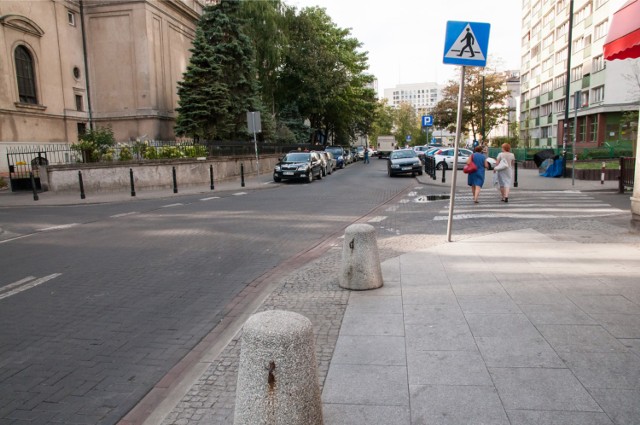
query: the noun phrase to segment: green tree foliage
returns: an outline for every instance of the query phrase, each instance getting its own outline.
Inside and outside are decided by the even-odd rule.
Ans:
[[[420,124],[420,118],[411,104],[402,102],[396,110],[395,125],[396,130],[395,134],[395,138],[399,146],[409,145],[412,146],[425,144],[425,136],[422,134]],[[407,136],[411,136],[411,141],[407,142]]]
[[[270,117],[264,110],[261,100],[259,84],[256,78],[255,55],[253,44],[248,36],[242,32],[239,0],[222,0],[220,3],[206,7],[199,22],[192,50],[192,58],[178,90],[180,98],[176,134],[209,139],[247,139],[246,111],[261,111],[264,129],[264,120]]]
[[[367,69],[367,54],[358,50],[362,45],[357,39],[350,37],[350,30],[337,27],[323,8],[303,8],[299,13],[296,9],[288,9],[285,14],[286,30],[288,43],[278,81],[276,100],[277,107],[282,110],[295,102],[302,117],[307,117],[310,121],[312,130],[320,130],[340,144],[346,144],[359,133],[367,132],[375,110],[375,92],[367,86],[374,79],[363,72]]]
[[[78,136],[78,142],[71,145],[71,148],[81,153],[83,157],[83,162],[92,162],[99,161],[102,157],[108,153],[115,143],[114,133],[110,127],[99,127],[95,129],[90,129]]]
[[[386,100],[379,100],[375,105],[375,109],[371,129],[369,133],[371,143],[376,144],[379,136],[386,135],[391,135],[393,130],[394,124],[395,110],[387,104]]]
[[[504,104],[509,94],[505,82],[505,76],[489,68],[467,67],[465,71],[465,77],[464,98],[462,120],[462,133],[471,134],[475,140],[480,138],[482,123],[482,105],[483,101],[482,78],[485,79],[484,99],[485,105],[485,134],[489,134],[494,127],[506,121],[508,109]],[[432,112],[438,128],[448,129],[451,133],[456,131],[456,121],[459,84],[459,79],[449,81],[442,93],[443,97],[434,108]]]

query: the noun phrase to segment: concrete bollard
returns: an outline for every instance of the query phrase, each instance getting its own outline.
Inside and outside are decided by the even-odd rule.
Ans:
[[[376,239],[375,228],[368,224],[362,224],[359,223],[348,226],[345,233],[342,255],[342,271],[339,284],[342,288],[354,290],[362,290],[375,289],[383,286],[383,280]]]
[[[322,404],[318,381],[312,324],[305,316],[292,312],[275,310],[254,314],[248,319],[243,328],[237,386],[234,425],[250,425],[255,424],[274,425],[278,424],[299,425],[322,425]]]

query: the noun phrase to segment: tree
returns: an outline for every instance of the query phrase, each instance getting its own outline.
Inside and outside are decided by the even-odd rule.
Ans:
[[[484,133],[489,134],[494,127],[506,121],[508,110],[504,103],[510,94],[506,87],[505,76],[490,68],[466,67],[465,72],[465,80],[462,122],[461,132],[471,134],[476,141],[482,129],[482,113],[483,97],[482,82],[484,77],[485,88],[484,92],[485,118]],[[459,85],[459,81],[451,80],[443,90],[443,97],[433,109],[434,120],[438,123],[438,128],[444,128],[452,132],[456,132],[456,121]]]
[[[393,131],[395,110],[385,102],[387,101],[383,99],[377,102],[375,105],[374,115],[369,133],[370,139],[373,143],[377,142],[378,136],[385,135],[391,135]]]
[[[415,110],[411,104],[407,103],[401,103],[396,111],[395,124],[396,131],[395,134],[395,138],[399,146],[403,146],[406,144],[412,145],[419,144],[425,144],[419,142],[424,140],[421,131],[419,118],[417,115]],[[406,137],[411,135],[411,142],[407,142]]]
[[[213,139],[247,139],[246,111],[261,111],[263,122],[263,130],[272,130],[273,124],[269,123],[270,115],[264,113],[264,108],[260,98],[259,84],[256,78],[255,55],[252,42],[242,31],[242,19],[239,12],[240,4],[239,0],[222,0],[217,4],[206,7],[199,21],[192,51],[193,55],[178,91],[180,98],[176,131],[180,135]]]

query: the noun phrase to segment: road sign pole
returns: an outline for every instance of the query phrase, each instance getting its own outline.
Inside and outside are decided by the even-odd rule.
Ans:
[[[455,200],[456,183],[457,179],[458,149],[460,142],[462,122],[463,104],[465,73],[465,66],[461,66],[460,74],[459,91],[456,122],[456,136],[454,144],[454,149],[455,149],[450,197],[450,201],[447,231],[447,241],[451,242],[452,227],[453,215]]]

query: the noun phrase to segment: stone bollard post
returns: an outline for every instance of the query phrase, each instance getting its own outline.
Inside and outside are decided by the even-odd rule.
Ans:
[[[274,425],[278,424],[297,425],[323,425],[322,404],[318,381],[312,324],[305,316],[292,312],[275,310],[254,314],[248,319],[243,328],[237,386],[234,425],[250,425],[257,424]]]
[[[368,224],[358,223],[348,226],[345,233],[342,255],[342,271],[339,284],[342,288],[354,290],[362,290],[375,289],[383,286],[383,280],[376,238],[375,228]]]

